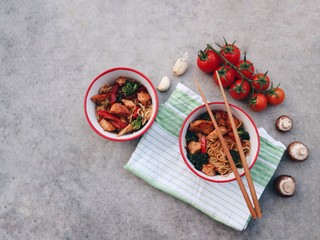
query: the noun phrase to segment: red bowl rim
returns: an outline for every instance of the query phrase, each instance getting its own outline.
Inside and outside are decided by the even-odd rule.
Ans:
[[[197,170],[194,169],[189,160],[185,157],[183,153],[184,147],[182,143],[183,136],[182,135],[183,128],[188,120],[195,112],[204,107],[205,107],[205,104],[202,104],[191,111],[182,123],[179,135],[179,147],[181,155],[185,163],[192,172],[201,178],[208,181],[212,182],[221,183],[225,183],[230,182],[236,180],[236,178],[235,177],[230,179],[224,180],[216,180],[200,175]],[[229,103],[230,106],[237,109],[246,115],[252,124],[256,133],[258,137],[258,150],[255,156],[251,165],[252,166],[248,166],[249,170],[252,168],[257,160],[259,154],[260,148],[260,140],[258,130],[254,122],[250,116],[241,108],[235,105]],[[225,103],[223,102],[210,102],[209,105],[217,105],[217,104],[221,105],[225,105]],[[240,177],[244,176],[245,174],[244,172],[240,174]]]
[[[110,140],[118,142],[124,142],[128,141],[133,140],[143,135],[152,125],[156,118],[158,110],[158,95],[156,89],[150,79],[144,75],[144,74],[139,71],[132,68],[126,67],[115,67],[107,70],[101,73],[96,77],[94,78],[89,86],[86,91],[84,101],[84,110],[86,119],[91,128],[99,135],[104,138]],[[138,134],[134,136],[130,137],[128,134],[128,138],[119,138],[107,136],[103,135],[98,129],[96,129],[90,120],[87,110],[87,101],[88,95],[90,90],[94,84],[98,79],[106,74],[115,71],[119,71],[117,70],[122,70],[134,72],[142,77],[148,82],[152,89],[154,93],[155,97],[155,112],[154,116],[150,119],[149,118],[148,125],[150,126],[145,126],[142,131]]]

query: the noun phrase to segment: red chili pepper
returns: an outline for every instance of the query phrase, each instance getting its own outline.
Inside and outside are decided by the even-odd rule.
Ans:
[[[201,153],[206,153],[206,140],[205,136],[201,136],[200,140],[201,142]]]
[[[99,110],[97,113],[98,116],[104,118],[108,119],[116,128],[121,129],[127,126],[127,123],[122,122],[120,117],[119,119],[119,117],[104,110]]]
[[[113,120],[109,120],[112,125],[118,129],[122,129],[126,127],[127,125],[127,124],[120,121]]]
[[[99,110],[97,113],[98,116],[109,119],[110,120],[121,121],[121,119],[117,116],[108,112],[104,110]]]
[[[116,102],[116,98],[118,93],[119,86],[118,84],[114,84],[113,89],[112,87],[111,93],[110,104],[112,104]]]
[[[138,117],[138,113],[141,108],[140,106],[136,106],[136,107],[133,113],[133,117],[134,119]]]
[[[114,104],[116,101],[116,94],[115,93],[111,93],[110,104]]]
[[[117,83],[116,82],[113,86],[112,90],[110,91],[116,93],[117,93],[119,88],[119,84]]]

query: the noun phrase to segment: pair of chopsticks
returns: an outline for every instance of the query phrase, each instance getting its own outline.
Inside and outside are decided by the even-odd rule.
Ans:
[[[245,157],[240,139],[235,124],[233,116],[231,112],[230,107],[223,88],[218,71],[216,71],[217,78],[219,83],[220,90],[223,98],[231,125],[239,152],[240,157],[248,184],[251,195],[255,208],[253,206],[245,187],[243,182],[239,174],[235,164],[229,150],[224,138],[220,131],[216,121],[209,106],[205,96],[196,78],[194,79],[198,89],[206,107],[211,120],[218,134],[219,139],[223,147],[228,159],[230,165],[238,183],[240,189],[253,219],[260,218],[262,217],[261,209],[258,200],[256,193]]]

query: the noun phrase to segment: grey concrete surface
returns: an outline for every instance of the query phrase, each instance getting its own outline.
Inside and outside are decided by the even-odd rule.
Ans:
[[[319,138],[319,89],[320,49],[320,1],[190,1],[103,1],[99,0],[87,1],[15,1],[1,0],[0,5],[0,113],[0,239],[63,239],[67,240],[92,239],[310,239],[320,239]],[[157,85],[163,76],[167,75],[173,80],[169,92],[159,93],[160,103],[164,103],[179,81],[196,91],[192,76],[201,79],[207,98],[214,100],[221,100],[218,88],[212,83],[211,76],[201,73],[195,63],[198,50],[203,49],[207,43],[223,43],[223,36],[229,41],[236,40],[238,45],[254,63],[259,71],[269,71],[269,76],[275,84],[280,82],[287,94],[286,102],[277,107],[270,107],[260,114],[247,110],[259,127],[263,127],[275,138],[287,145],[294,140],[301,140],[310,148],[310,157],[304,163],[295,163],[284,157],[273,179],[280,174],[290,174],[297,179],[297,191],[294,197],[285,200],[276,195],[270,182],[260,201],[263,212],[263,219],[250,222],[245,232],[238,232],[217,222],[190,206],[153,188],[123,168],[137,145],[139,140],[123,143],[105,141],[91,130],[84,117],[83,100],[86,89],[94,77],[108,68],[119,66],[133,67],[145,73]],[[171,76],[172,64],[187,50],[190,56],[190,66],[182,77]],[[295,124],[292,131],[284,134],[274,128],[275,119],[282,114],[290,114]],[[245,108],[246,104],[229,98],[231,102]]]

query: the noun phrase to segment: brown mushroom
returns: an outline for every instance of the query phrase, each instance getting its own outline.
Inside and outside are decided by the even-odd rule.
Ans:
[[[287,154],[290,159],[296,161],[303,161],[307,159],[309,155],[309,151],[307,147],[303,143],[298,141],[293,141],[295,142],[290,143],[287,148]]]
[[[295,179],[291,176],[287,175],[281,175],[276,178],[274,185],[276,192],[282,197],[290,197],[294,195],[296,188],[296,183]]]
[[[277,118],[276,123],[276,127],[278,130],[282,132],[286,132],[292,129],[293,125],[293,121],[292,120],[289,116],[285,115],[281,115],[281,116]]]

